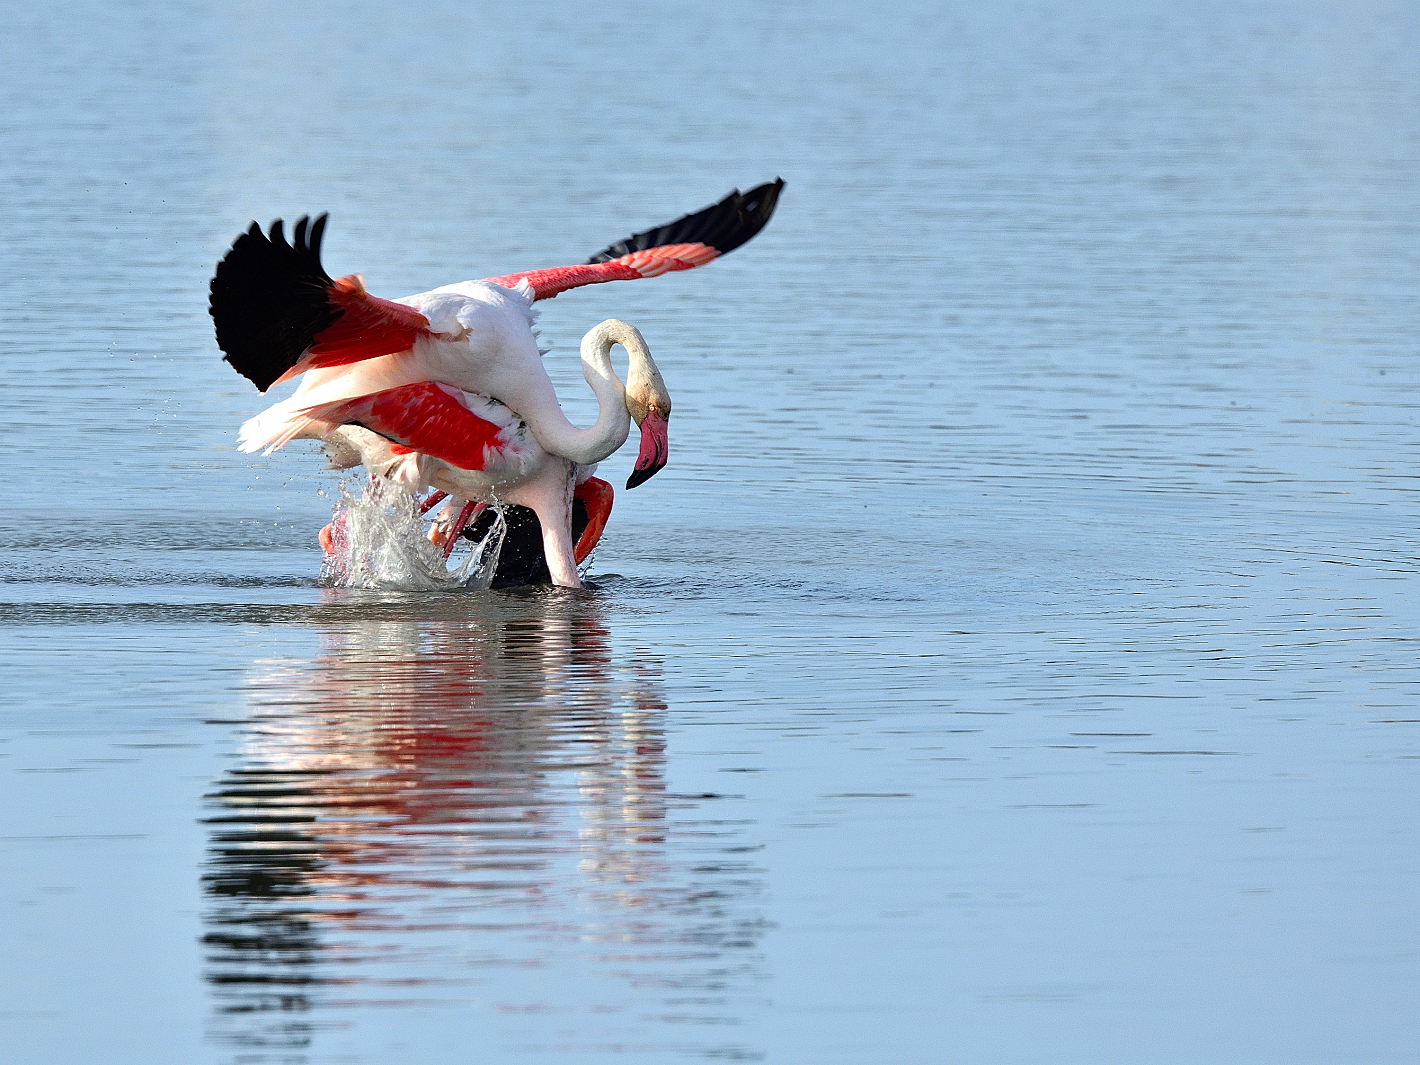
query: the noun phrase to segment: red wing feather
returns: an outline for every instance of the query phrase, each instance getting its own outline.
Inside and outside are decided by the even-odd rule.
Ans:
[[[335,281],[328,295],[331,303],[344,313],[316,337],[310,352],[322,360],[315,365],[336,365],[326,359],[342,352],[350,362],[406,350],[420,334],[428,332],[430,324],[424,315],[402,304],[372,296],[366,291],[360,275],[349,275]]]
[[[429,332],[429,322],[424,315],[404,305],[370,295],[364,288],[363,279],[358,275],[348,275],[332,282],[327,291],[328,302],[335,313],[332,323],[314,336],[312,344],[300,359],[274,383],[281,383],[311,369],[344,365],[406,350],[412,347],[418,336]]]
[[[489,450],[498,451],[503,446],[498,436],[502,428],[477,416],[462,403],[456,390],[434,382],[420,382],[349,399],[316,405],[303,412],[308,417],[322,422],[359,425],[410,451],[421,452],[467,470],[485,469]]]

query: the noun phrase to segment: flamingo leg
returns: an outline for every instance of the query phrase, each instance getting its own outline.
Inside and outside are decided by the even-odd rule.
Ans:
[[[421,514],[425,514],[436,505],[447,497],[447,493],[440,490],[435,490],[428,498],[421,503],[419,509]]]
[[[487,505],[470,500],[463,507],[454,521],[448,537],[443,546],[444,558],[446,561],[451,554],[454,546],[469,521]]]
[[[318,539],[323,551],[330,556],[336,554],[336,546],[335,539],[344,523],[343,511],[341,516],[334,519],[319,531]]]
[[[455,517],[465,501],[460,497],[448,498],[446,503],[431,521],[426,536],[430,543],[442,549],[448,539],[448,532]]]
[[[549,455],[532,479],[514,486],[505,497],[508,502],[527,507],[536,514],[543,542],[543,554],[553,585],[574,589],[584,587],[576,570],[572,537],[572,507],[574,487],[574,466],[571,462]]]

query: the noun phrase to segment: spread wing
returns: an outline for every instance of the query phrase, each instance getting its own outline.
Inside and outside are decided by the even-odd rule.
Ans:
[[[267,236],[254,221],[218,265],[210,287],[210,311],[215,323],[217,341],[227,361],[262,391],[315,367],[342,365],[405,350],[430,327],[426,318],[409,307],[368,295],[358,274],[332,280],[320,262],[320,245],[328,215],[321,214],[312,225],[305,216],[294,225],[291,244],[286,241],[281,220],[274,221]]]
[[[537,300],[552,297],[567,289],[610,281],[653,277],[663,273],[702,266],[750,241],[769,222],[784,184],[780,178],[743,193],[736,190],[717,203],[669,223],[645,231],[614,244],[590,258],[586,264],[523,272],[486,279],[492,283],[511,288],[526,279]]]

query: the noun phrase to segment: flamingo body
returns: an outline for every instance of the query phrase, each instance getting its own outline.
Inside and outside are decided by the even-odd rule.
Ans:
[[[311,407],[428,382],[440,382],[467,393],[495,396],[527,417],[527,411],[551,415],[565,424],[552,383],[545,370],[532,328],[536,318],[531,290],[525,285],[510,290],[485,282],[467,282],[392,302],[417,312],[429,327],[415,334],[409,348],[350,363],[338,363],[307,370],[295,394],[244,423],[239,440],[240,449],[248,452],[279,447],[299,431]]]
[[[312,405],[289,407],[282,424],[288,426],[288,439],[297,436],[323,440],[332,465],[342,469],[357,464],[414,492],[432,488],[448,495],[450,512],[461,514],[452,531],[454,537],[469,511],[460,504],[501,500],[533,509],[541,524],[546,562],[555,584],[580,587],[575,565],[591,547],[571,543],[572,497],[595,471],[595,464],[576,463],[545,451],[516,412],[495,399],[428,382],[417,382],[369,394]],[[630,379],[655,383],[638,404],[659,404],[668,415],[671,401],[644,340],[634,326],[610,319],[591,330],[581,343],[584,375],[597,391],[600,409],[597,425],[603,425],[612,451],[625,440],[632,418],[627,394],[611,366],[609,355],[613,343],[623,345],[631,359]],[[595,527],[590,543],[595,543],[611,507],[610,486],[605,497],[587,500]],[[665,446],[664,419],[647,409],[642,415],[643,437]],[[631,483],[639,483],[665,464],[664,452],[658,452],[658,466],[634,472]]]

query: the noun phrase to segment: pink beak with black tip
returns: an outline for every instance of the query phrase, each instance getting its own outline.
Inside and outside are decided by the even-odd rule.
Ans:
[[[652,408],[647,413],[640,425],[640,444],[638,457],[633,470],[625,486],[629,490],[648,480],[667,464],[668,456],[668,418]]]

